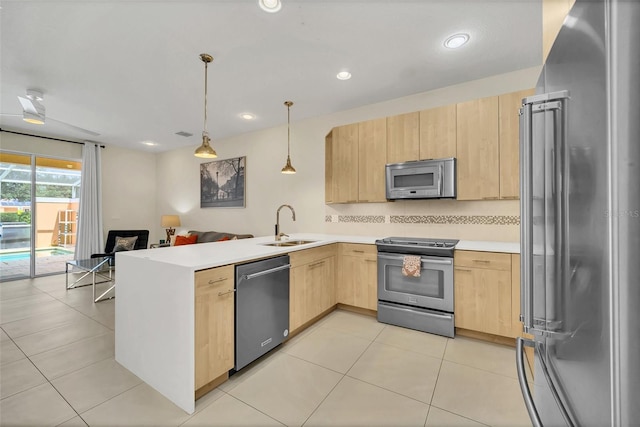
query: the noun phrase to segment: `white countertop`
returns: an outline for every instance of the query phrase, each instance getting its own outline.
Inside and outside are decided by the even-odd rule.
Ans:
[[[292,235],[285,240],[310,240],[314,243],[288,247],[266,246],[265,243],[275,242],[274,236],[267,236],[248,239],[231,240],[220,242],[205,243],[125,252],[117,252],[117,257],[123,256],[141,258],[188,268],[195,271],[225,265],[239,263],[261,258],[271,257],[297,251],[334,243],[351,243],[374,244],[376,239],[382,237],[337,235],[298,233]]]
[[[519,254],[520,252],[520,242],[506,242],[484,241],[478,241],[460,240],[456,246],[456,250],[484,251],[485,252],[495,252]]]
[[[117,252],[117,258],[122,256],[147,259],[153,261],[184,267],[194,271],[249,261],[255,259],[270,257],[333,243],[346,243],[375,244],[375,240],[385,236],[361,236],[297,233],[291,235],[287,240],[312,240],[314,243],[288,247],[266,246],[265,243],[275,242],[274,236],[266,236],[248,239],[231,240],[222,242],[217,242],[124,252]],[[466,250],[511,253],[519,253],[520,247],[519,242],[499,242],[461,240],[456,246],[456,250]]]

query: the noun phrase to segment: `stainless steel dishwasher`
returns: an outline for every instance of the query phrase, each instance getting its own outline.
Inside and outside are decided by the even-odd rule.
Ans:
[[[238,371],[256,359],[282,343],[289,333],[289,275],[290,271],[289,256],[282,256],[236,266],[235,325],[235,370]]]

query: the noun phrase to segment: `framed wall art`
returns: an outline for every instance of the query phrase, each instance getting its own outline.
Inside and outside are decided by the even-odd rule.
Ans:
[[[245,188],[246,156],[222,160],[200,164],[201,208],[212,207],[235,208],[245,208]]]

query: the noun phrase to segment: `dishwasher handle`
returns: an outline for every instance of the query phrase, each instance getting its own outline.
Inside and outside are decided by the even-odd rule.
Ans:
[[[290,264],[287,264],[273,268],[246,275],[243,275],[242,278],[249,280],[266,275],[274,273],[280,271],[285,270],[290,268],[291,266]]]

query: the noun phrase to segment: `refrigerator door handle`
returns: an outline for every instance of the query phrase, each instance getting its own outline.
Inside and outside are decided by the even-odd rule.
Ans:
[[[529,386],[525,371],[524,348],[526,346],[534,347],[535,342],[518,336],[517,340],[516,359],[518,380],[524,400],[525,405],[531,420],[534,427],[543,427],[542,423],[536,408]]]
[[[519,116],[520,141],[521,147],[520,152],[521,178],[520,186],[521,214],[521,263],[521,284],[520,319],[523,323],[524,332],[529,333],[533,326],[533,291],[532,287],[533,235],[533,222],[532,197],[533,181],[532,158],[532,139],[533,135],[532,120],[533,112],[531,103],[527,103],[525,98]]]
[[[523,323],[523,332],[541,335],[565,335],[561,330],[551,331],[546,327],[551,324],[544,318],[537,328],[534,319],[533,256],[533,150],[533,115],[549,111],[554,113],[554,155],[553,173],[551,177],[556,195],[556,209],[566,212],[566,177],[567,167],[565,163],[564,149],[566,142],[565,126],[567,101],[569,97],[569,91],[560,91],[523,98],[523,106],[520,111],[520,144],[521,184],[520,182],[521,198],[521,309],[520,319]],[[561,223],[556,231],[556,241],[566,234],[566,224]],[[560,263],[556,268],[555,276],[558,285],[566,283],[561,278]],[[560,254],[560,259],[562,264],[566,263],[565,248],[556,248]],[[563,326],[560,320],[552,329],[559,329]],[[559,301],[554,300],[554,304],[562,303],[562,294]]]

